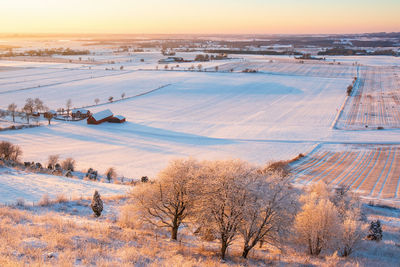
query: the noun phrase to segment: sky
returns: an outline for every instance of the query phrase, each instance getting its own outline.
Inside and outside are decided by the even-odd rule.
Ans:
[[[340,33],[387,32],[400,31],[400,0],[201,0],[73,0],[0,0],[0,33],[114,33],[137,34],[283,34]]]

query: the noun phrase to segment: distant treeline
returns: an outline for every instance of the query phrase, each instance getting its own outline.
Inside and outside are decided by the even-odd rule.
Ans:
[[[350,56],[355,55],[381,55],[396,56],[399,54],[398,53],[394,51],[389,49],[387,50],[380,50],[372,52],[367,52],[369,51],[359,49],[355,49],[341,48],[337,47],[337,48],[328,49],[324,51],[320,51],[317,55],[346,55]]]
[[[206,53],[217,53],[222,54],[220,53],[227,54],[245,54],[264,55],[302,55],[302,53],[294,51],[295,52],[289,51],[282,51],[282,52],[270,50],[263,51],[259,51],[239,50],[231,50],[225,49],[227,50],[205,50]]]
[[[30,50],[22,52],[16,53],[11,50],[6,53],[2,54],[1,56],[9,57],[22,56],[42,56],[63,55],[89,55],[91,51],[87,50],[74,50],[69,48],[63,49],[65,48],[56,48],[52,49],[46,49]]]

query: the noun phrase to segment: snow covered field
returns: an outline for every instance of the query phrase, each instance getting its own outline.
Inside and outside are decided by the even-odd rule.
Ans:
[[[96,182],[50,175],[20,171],[0,166],[0,204],[13,204],[21,198],[28,205],[38,202],[44,195],[48,195],[50,199],[54,199],[59,196],[63,196],[68,200],[82,197],[86,198],[92,196],[94,191],[98,190],[102,196],[124,195],[131,187],[124,185]]]
[[[344,98],[343,90],[352,78],[336,78],[278,75],[270,75],[258,73],[218,73],[167,71],[117,71],[115,75],[69,82],[25,90],[4,93],[0,101],[0,105],[3,109],[12,101],[21,107],[27,97],[39,97],[52,109],[63,108],[67,99],[72,99],[73,106],[78,107],[94,104],[94,99],[99,98],[103,103],[110,95],[119,100],[121,93],[126,93],[126,98],[166,85],[170,85],[144,96],[107,104],[90,109],[94,112],[109,108],[116,114],[125,116],[128,122],[122,125],[108,124],[89,126],[84,122],[55,122],[52,126],[6,133],[2,133],[2,138],[23,146],[25,160],[45,161],[49,154],[59,154],[63,157],[75,157],[79,168],[93,167],[103,170],[111,166],[116,167],[119,172],[127,176],[155,175],[171,158],[191,156],[202,158],[242,158],[261,164],[274,159],[287,159],[307,150],[318,140],[330,134],[329,128]],[[36,148],[38,143],[42,144],[39,152]],[[59,75],[64,79],[65,72],[61,71]]]
[[[154,177],[172,158],[192,156],[201,159],[241,158],[261,165],[272,160],[285,160],[310,151],[319,144],[399,144],[399,130],[369,131],[342,131],[331,128],[345,99],[346,89],[355,75],[356,69],[349,57],[346,64],[333,64],[317,62],[295,63],[295,59],[287,57],[242,56],[229,62],[217,61],[205,63],[203,68],[209,68],[210,72],[182,71],[187,67],[180,67],[173,71],[164,69],[154,70],[158,60],[164,57],[158,53],[139,53],[134,56],[118,55],[118,64],[95,65],[91,67],[77,64],[0,61],[0,65],[7,67],[0,74],[0,108],[5,109],[13,101],[21,108],[28,97],[39,97],[50,109],[65,108],[66,99],[71,99],[73,107],[93,106],[95,98],[99,98],[101,105],[88,108],[93,112],[109,109],[116,115],[124,115],[128,121],[122,124],[87,125],[85,121],[77,122],[62,122],[53,120],[52,125],[29,129],[0,132],[0,139],[10,141],[21,146],[24,152],[23,160],[45,162],[50,154],[60,154],[61,158],[72,157],[77,161],[77,168],[81,171],[91,167],[103,172],[111,166],[115,167],[119,175],[138,178],[144,175]],[[258,67],[260,73],[241,73],[241,69]],[[115,54],[107,54],[97,56],[104,61],[111,60]],[[360,64],[368,64],[371,58],[358,58]],[[380,64],[395,64],[388,59],[381,59]],[[224,71],[232,66],[237,68],[233,73]],[[110,96],[119,101],[107,103]],[[212,71],[215,65],[219,65],[219,72]],[[124,70],[119,70],[119,63],[124,64]],[[191,59],[196,53],[185,56]],[[104,70],[113,66],[115,70]],[[144,63],[138,60],[144,56]]]

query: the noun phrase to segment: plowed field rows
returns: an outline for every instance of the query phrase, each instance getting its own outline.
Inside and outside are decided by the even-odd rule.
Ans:
[[[400,128],[400,80],[399,75],[400,69],[397,67],[369,67],[360,67],[359,78],[354,88],[353,93],[349,98],[341,115],[337,123],[337,128],[354,130],[363,129],[377,129],[378,127],[389,128]]]
[[[302,184],[309,184],[322,180],[333,186],[345,185],[365,196],[383,199],[394,198],[400,199],[400,167],[398,163],[400,162],[400,146],[390,145],[344,145],[339,147],[331,145],[322,145],[310,154],[292,165],[294,174],[293,181]]]

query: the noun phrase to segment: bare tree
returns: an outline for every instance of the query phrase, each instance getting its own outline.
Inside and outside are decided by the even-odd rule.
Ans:
[[[121,96],[122,99],[124,99],[126,95],[125,93],[122,93]]]
[[[186,160],[176,160],[171,162],[159,175],[158,180],[154,184],[144,183],[134,191],[133,195],[137,202],[136,206],[140,217],[147,222],[158,227],[166,227],[170,229],[171,233],[171,239],[177,240],[178,230],[180,226],[193,211],[193,196],[190,187],[198,168],[198,163],[191,159]]]
[[[34,101],[34,109],[37,113],[38,112],[46,110],[46,108],[43,103],[43,101],[38,98],[35,98]]]
[[[67,116],[69,117],[71,106],[72,108],[72,100],[70,99],[68,99],[66,103]]]
[[[46,112],[44,115],[44,116],[48,121],[48,125],[52,124],[51,123],[51,119],[52,120],[54,116],[53,113],[49,112]]]
[[[14,103],[13,103],[9,105],[7,109],[10,113],[12,117],[14,124],[15,122],[15,116],[17,109],[17,105]]]
[[[34,101],[32,98],[28,98],[27,100],[26,98],[26,102],[22,110],[25,114],[27,121],[28,125],[29,124],[29,120],[32,115],[34,111],[35,106]]]
[[[196,199],[195,212],[195,220],[203,232],[213,233],[220,242],[221,259],[225,258],[227,248],[231,245],[237,233],[243,218],[244,212],[249,194],[248,190],[246,189],[248,176],[253,172],[253,168],[244,162],[236,160],[230,160],[226,161],[203,162],[201,171],[197,183],[197,188],[200,193]]]
[[[98,105],[100,101],[100,100],[101,99],[97,98],[94,100],[96,105]]]
[[[111,95],[108,99],[108,101],[112,103],[113,101],[113,97]]]
[[[111,182],[111,180],[116,178],[117,174],[115,170],[115,168],[111,167],[106,171],[106,175],[109,182]]]
[[[244,242],[242,257],[246,258],[251,249],[260,242],[265,242],[275,246],[279,246],[286,236],[289,231],[296,212],[296,194],[291,188],[289,179],[278,172],[273,174],[260,172],[253,173],[248,176],[248,189],[250,196],[244,209],[244,213],[243,220],[239,228],[239,230],[243,238]]]

